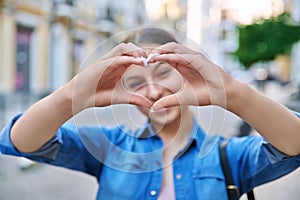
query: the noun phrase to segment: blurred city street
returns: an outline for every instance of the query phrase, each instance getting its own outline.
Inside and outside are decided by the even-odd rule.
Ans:
[[[51,200],[55,199],[70,200],[91,200],[95,199],[98,186],[96,179],[82,173],[68,170],[62,168],[39,164],[35,164],[27,168],[22,165],[22,159],[4,155],[0,155],[0,200],[30,200],[34,199],[43,200]],[[268,184],[259,187],[255,189],[255,193],[258,199],[267,200],[298,200],[300,195],[299,185],[300,175],[300,169],[299,169],[285,177]],[[282,86],[275,82],[267,82],[265,89],[265,94],[283,103],[287,103],[291,92],[288,86]],[[237,130],[240,123],[240,119],[229,113],[227,116],[222,134],[227,137],[237,134]],[[104,124],[111,125],[117,122],[113,112],[117,112],[120,118],[124,119],[128,113],[119,112],[123,109],[111,111],[111,107],[101,111],[100,120]],[[92,124],[97,123],[93,117],[92,113],[89,111],[76,118],[76,123],[81,124]],[[25,107],[9,104],[6,119],[8,119],[16,113]],[[209,115],[209,110],[203,109],[200,115]],[[200,122],[205,127],[208,122]],[[131,120],[127,116],[126,120]],[[128,125],[133,122],[128,121]],[[130,117],[134,119],[135,116]],[[135,113],[130,111],[129,113]]]
[[[28,1],[14,0],[0,0],[0,131],[13,116],[27,109],[31,105],[65,84],[79,72],[97,60],[116,44],[124,40],[125,35],[144,27],[159,27],[170,31],[179,42],[201,53],[240,81],[247,83],[293,110],[300,112],[300,33],[300,0],[225,0],[221,1],[201,0],[127,0],[98,0],[83,1],[79,0],[32,0]],[[99,186],[95,178],[85,174],[43,164],[35,163],[25,159],[0,154],[0,200],[94,200]],[[145,119],[134,106],[115,105],[103,108],[87,109],[68,121],[77,125],[94,125],[98,124],[110,126],[124,124],[134,128],[142,127]],[[236,115],[212,106],[198,108],[192,107],[196,118],[205,131],[220,132],[224,137],[240,136],[257,133],[253,130]],[[254,189],[258,200],[300,200],[300,168],[294,172],[273,182]]]

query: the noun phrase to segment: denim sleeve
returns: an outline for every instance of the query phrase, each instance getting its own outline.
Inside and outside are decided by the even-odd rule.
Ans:
[[[38,150],[34,152],[30,153],[24,153],[17,150],[12,143],[10,137],[10,133],[11,129],[14,124],[22,115],[22,113],[15,116],[3,129],[0,134],[0,152],[3,154],[25,157],[34,161],[51,164],[52,165],[59,166],[79,171],[85,172],[92,175],[97,176],[99,172],[100,168],[100,164],[98,160],[93,157],[86,149],[82,143],[78,135],[78,129],[74,125],[68,124],[63,125],[57,132],[56,135]]]
[[[260,136],[249,136],[242,138],[233,138],[231,139],[227,150],[230,157],[230,162],[234,176],[235,181],[238,185],[242,193],[244,193],[250,190],[255,187],[274,180],[279,178],[297,169],[300,165],[300,155],[296,156],[289,156],[281,152],[265,140]],[[299,113],[294,113],[299,117],[300,117]]]
[[[299,118],[300,118],[300,113],[295,111],[293,111],[294,114]]]
[[[260,136],[248,136],[241,138],[234,138],[230,139],[227,149],[230,164],[233,176],[234,181],[238,186],[241,193],[242,194],[249,191],[255,187],[270,182],[283,176],[297,169],[300,165],[300,155],[292,157],[286,155],[278,150]]]

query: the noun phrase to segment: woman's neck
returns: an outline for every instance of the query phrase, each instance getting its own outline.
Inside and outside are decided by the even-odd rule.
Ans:
[[[163,152],[162,156],[163,172],[163,186],[170,185],[172,185],[173,181],[173,177],[172,164],[174,159],[179,152],[186,146],[192,130],[193,124],[194,123],[193,116],[190,110],[188,108],[187,111],[182,113],[178,118],[171,123],[163,127],[163,129],[157,133],[161,138],[163,141]]]
[[[177,118],[171,123],[165,125],[158,131],[157,132],[158,136],[160,136],[164,143],[164,146],[172,144],[177,145],[180,143],[182,143],[186,144],[193,126],[193,117],[191,111],[188,109],[184,112]],[[155,127],[153,127],[154,129],[155,131]]]

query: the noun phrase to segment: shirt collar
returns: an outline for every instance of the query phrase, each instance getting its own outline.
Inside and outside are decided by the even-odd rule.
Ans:
[[[153,129],[149,121],[148,119],[143,128],[139,129],[137,133],[136,132],[136,137],[140,139],[151,137],[155,136],[156,134]]]
[[[190,133],[190,138],[188,141],[188,145],[190,145],[194,142],[195,142],[197,149],[200,150],[204,140],[206,138],[206,134],[200,126],[195,118],[193,118],[193,125],[192,129]],[[141,129],[137,132],[136,137],[140,139],[145,138],[152,137],[156,135],[149,121],[148,120],[145,124],[144,128]]]
[[[191,142],[195,142],[196,144],[197,149],[200,150],[200,149],[205,138],[206,134],[200,126],[195,118],[193,119],[194,123],[193,121],[193,126],[190,134],[190,138],[189,141]]]

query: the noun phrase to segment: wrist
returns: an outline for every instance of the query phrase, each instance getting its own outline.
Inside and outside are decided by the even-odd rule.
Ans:
[[[87,102],[91,102],[91,101],[78,91],[81,91],[77,88],[75,88],[74,84],[75,82],[74,81],[70,81],[59,89],[58,92],[61,93],[61,102],[65,104],[65,108],[69,110],[72,114],[73,116],[88,108],[93,107]]]
[[[74,114],[72,102],[73,102],[72,91],[72,87],[67,83],[59,88],[49,96],[50,100],[50,102],[52,102],[60,109],[61,113],[65,113],[63,114],[68,118],[73,116]]]
[[[251,96],[253,89],[248,85],[239,81],[235,80],[228,89],[227,93],[227,101],[226,108],[227,110],[236,114],[247,108],[247,103]]]

